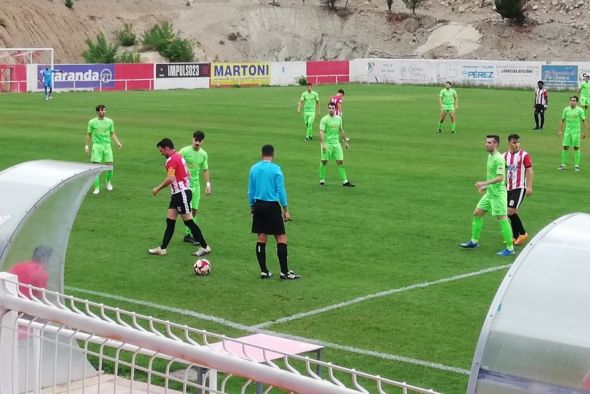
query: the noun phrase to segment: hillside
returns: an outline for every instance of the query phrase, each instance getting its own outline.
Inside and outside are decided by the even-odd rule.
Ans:
[[[492,10],[493,0],[429,0],[413,17],[400,0],[395,0],[392,12],[388,14],[385,0],[349,0],[347,9],[343,9],[344,0],[338,2],[340,10],[334,14],[321,6],[319,0],[277,0],[278,6],[266,0],[101,0],[98,7],[93,0],[76,0],[73,10],[67,9],[62,0],[1,0],[0,5],[0,47],[55,47],[57,62],[83,62],[82,53],[86,48],[85,39],[93,39],[102,31],[111,40],[124,23],[131,23],[138,36],[153,24],[166,20],[172,22],[175,29],[192,41],[199,61],[211,61],[344,59],[368,57],[510,59],[515,60],[590,60],[589,31],[590,14],[583,12],[584,0],[543,0],[532,2],[528,5],[529,22],[523,27],[513,27]],[[157,61],[159,56],[149,53],[142,55],[143,61]]]

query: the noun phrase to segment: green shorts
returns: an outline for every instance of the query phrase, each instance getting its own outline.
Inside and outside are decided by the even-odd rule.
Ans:
[[[503,193],[500,195],[494,195],[486,192],[481,198],[477,204],[477,208],[479,208],[486,212],[490,212],[494,216],[507,216],[507,193]]]
[[[192,209],[197,210],[198,210],[199,206],[200,198],[200,185],[198,181],[197,182],[193,182],[192,178],[190,181],[192,194],[192,199],[191,203]]]
[[[580,96],[579,100],[579,104],[582,106],[588,106],[590,102],[590,97],[586,96]]]
[[[316,113],[314,112],[304,112],[303,117],[305,126],[306,125],[313,125],[315,118]]]
[[[442,106],[442,110],[445,112],[454,112],[455,110],[454,104],[450,104],[452,105],[444,105]]]
[[[580,133],[565,133],[563,139],[562,146],[567,146],[580,147]]]
[[[326,150],[325,153],[322,148],[321,150],[321,159],[322,161],[333,160],[343,160],[343,151],[341,146],[340,143],[336,143],[338,144],[326,144]]]
[[[110,143],[93,143],[92,146],[91,156],[90,161],[96,163],[109,163],[113,162],[113,154],[112,147]]]

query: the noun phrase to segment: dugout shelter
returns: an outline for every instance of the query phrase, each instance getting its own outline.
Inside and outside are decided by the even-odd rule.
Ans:
[[[563,394],[590,393],[590,214],[574,213],[562,217],[545,227],[522,251],[504,278],[491,305],[482,329],[475,353],[467,392],[482,394],[558,393]]]
[[[48,289],[62,293],[64,289],[64,263],[68,241],[72,226],[80,206],[95,177],[101,172],[110,168],[110,166],[50,160],[36,160],[15,165],[0,172],[0,271],[8,271],[15,263],[30,261],[36,248],[42,246],[51,249],[48,264]]]

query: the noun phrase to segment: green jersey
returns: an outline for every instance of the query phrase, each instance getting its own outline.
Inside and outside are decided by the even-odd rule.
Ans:
[[[453,88],[449,89],[443,88],[440,92],[439,97],[443,98],[442,99],[442,105],[454,105],[455,102],[456,92]]]
[[[326,144],[339,144],[339,135],[341,130],[343,129],[342,124],[342,118],[337,115],[331,116],[328,114],[323,117],[320,122],[320,131],[324,131],[325,135],[324,139]]]
[[[206,152],[201,148],[198,150],[193,149],[192,145],[188,145],[190,146],[183,147],[179,152],[184,159],[189,170],[190,176],[191,187],[197,187],[199,184],[199,178],[200,172],[208,169],[208,156]]]
[[[497,183],[491,184],[487,186],[487,193],[491,194],[496,195],[506,194],[505,175],[505,171],[506,165],[505,160],[502,154],[497,151],[493,154],[489,154],[487,162],[487,176],[486,180],[490,180],[495,178],[500,175],[502,175],[503,181]]]
[[[585,112],[582,108],[576,106],[575,108],[571,108],[571,105],[564,108],[561,119],[565,122],[565,133],[579,134],[581,129],[581,121],[586,119]]]
[[[110,118],[104,117],[102,120],[97,117],[92,119],[88,123],[88,127],[87,131],[91,136],[93,144],[100,143],[104,143],[111,144],[111,134],[115,133],[114,127],[114,123]]]
[[[302,93],[300,100],[304,103],[303,110],[305,112],[310,112],[315,113],[316,111],[316,103],[319,102],[319,97],[318,93],[314,91],[310,92],[306,91]]]
[[[586,82],[587,81],[583,82],[582,82],[579,87],[581,97],[590,97],[590,81]]]

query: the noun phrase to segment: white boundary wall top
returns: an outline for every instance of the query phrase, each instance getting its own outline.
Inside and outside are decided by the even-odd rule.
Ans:
[[[110,167],[108,166],[49,160],[40,160],[22,163],[4,170],[0,172],[0,271],[7,271],[16,263],[31,260],[35,248],[42,245],[50,247],[53,251],[49,263],[49,288],[56,291],[63,291],[63,267],[70,231],[80,205],[96,175]]]
[[[590,391],[590,214],[575,213],[560,218],[543,229],[523,250],[506,275],[493,301],[481,332],[473,362],[468,393],[493,394],[516,393],[586,393]]]

